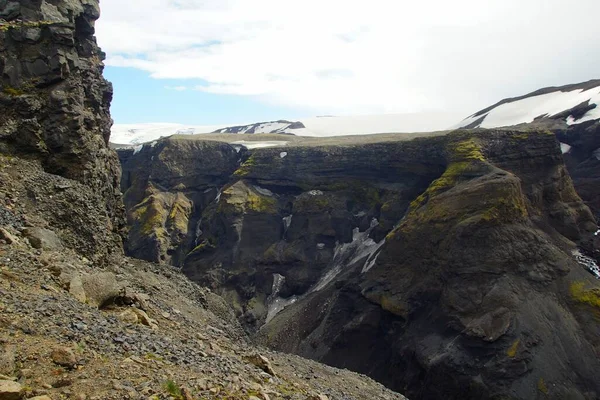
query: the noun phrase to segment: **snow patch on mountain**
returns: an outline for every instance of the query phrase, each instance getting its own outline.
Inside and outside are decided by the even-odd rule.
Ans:
[[[177,134],[199,134],[212,132],[221,126],[191,126],[173,123],[147,123],[145,124],[114,124],[111,131],[110,142],[123,145],[136,145],[152,141],[164,137],[171,136]]]
[[[567,154],[571,150],[572,146],[568,145],[569,144],[563,143],[561,141],[560,145],[562,154]]]
[[[552,117],[572,109],[583,103],[587,102],[589,106],[596,106],[579,118],[575,118],[572,114],[566,118],[566,123],[570,125],[577,124],[592,120],[600,119],[600,85],[589,89],[559,90],[548,93],[522,98],[512,101],[507,101],[485,112],[479,112],[463,120],[457,128],[470,127],[493,128],[516,125],[533,122],[536,118],[543,118]]]
[[[306,128],[301,122],[292,122],[284,120],[278,120],[280,121],[267,122],[263,122],[252,124],[227,127],[215,130],[214,133],[247,134],[293,134],[295,129]]]

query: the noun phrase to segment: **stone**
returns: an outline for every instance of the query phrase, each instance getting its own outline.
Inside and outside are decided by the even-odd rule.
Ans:
[[[79,275],[74,275],[71,279],[69,283],[69,292],[74,298],[83,303],[86,303],[87,297],[84,289],[82,280]]]
[[[18,241],[17,240],[11,233],[10,233],[5,229],[1,227],[0,228],[0,238],[1,240],[5,240],[8,244],[12,244]]]
[[[77,358],[72,350],[64,347],[60,347],[53,350],[50,356],[53,362],[58,365],[71,369],[75,367],[77,363]]]
[[[191,391],[186,387],[182,387],[184,388],[181,388],[181,394],[183,398],[183,400],[194,400],[194,396],[193,398]]]
[[[275,377],[277,376],[269,360],[265,357],[257,353],[252,355],[243,357],[246,361],[254,365],[270,375]]]
[[[121,287],[118,283],[115,274],[108,272],[103,272],[90,275],[86,275],[82,277],[82,285],[85,292],[87,303],[92,306],[100,308],[114,301],[121,294]]]
[[[0,400],[18,400],[21,398],[22,388],[21,384],[13,381],[4,380],[0,380]]]
[[[137,324],[139,321],[137,314],[132,310],[128,309],[118,315],[118,318],[123,322],[127,324]]]
[[[12,346],[4,346],[0,348],[0,374],[9,376],[12,375],[15,369],[15,348]]]
[[[45,395],[41,395],[43,396],[38,396],[28,399],[29,400],[52,400],[49,396]]]
[[[27,237],[32,247],[38,249],[54,251],[61,250],[63,247],[60,238],[51,230],[43,228],[37,227],[30,228],[26,228],[23,232],[24,236]]]
[[[137,316],[139,320],[142,324],[152,328],[153,329],[157,329],[158,325],[156,321],[148,316],[148,314],[142,310],[140,310],[134,307],[132,310]]]

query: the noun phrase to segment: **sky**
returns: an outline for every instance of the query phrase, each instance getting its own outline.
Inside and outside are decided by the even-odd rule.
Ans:
[[[426,2],[391,0],[101,0],[102,15],[96,26],[98,42],[107,55],[105,75],[115,86],[112,113],[116,123],[172,122],[204,125],[300,118],[321,115],[358,115],[396,113],[455,113],[459,120],[504,98],[518,96],[546,86],[556,86],[599,78],[600,39],[600,0],[430,0]]]

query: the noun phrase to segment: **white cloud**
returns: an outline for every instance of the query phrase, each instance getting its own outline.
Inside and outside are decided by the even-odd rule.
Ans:
[[[180,91],[186,91],[188,88],[185,86],[165,86],[165,89],[169,90]]]
[[[99,43],[108,54],[108,65],[134,67],[149,72],[153,78],[201,79],[207,83],[194,88],[208,92],[255,96],[263,101],[311,109],[318,113],[355,113],[418,112],[433,109],[469,113],[507,96],[516,95],[552,84],[559,85],[594,78],[600,59],[598,49],[600,3],[596,0],[489,0],[485,2],[473,0],[432,0],[425,2],[394,0],[303,0],[101,0],[103,15],[97,26]]]

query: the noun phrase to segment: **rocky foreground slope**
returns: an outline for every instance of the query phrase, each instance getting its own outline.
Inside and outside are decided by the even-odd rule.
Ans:
[[[600,337],[597,268],[595,260],[578,255],[578,246],[592,256],[598,244],[597,225],[593,215],[578,196],[568,175],[556,137],[546,131],[478,130],[404,140],[398,136],[353,142],[289,142],[286,146],[251,150],[235,148],[222,141],[176,137],[120,153],[124,168],[123,182],[130,226],[128,249],[133,255],[181,265],[186,276],[215,290],[233,306],[240,321],[258,340],[273,347],[365,373],[414,399],[596,398],[600,391],[597,378]]]

